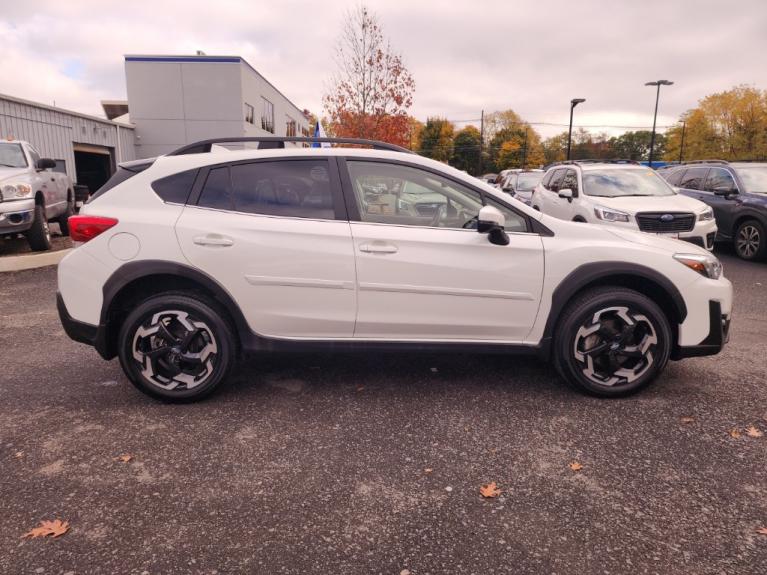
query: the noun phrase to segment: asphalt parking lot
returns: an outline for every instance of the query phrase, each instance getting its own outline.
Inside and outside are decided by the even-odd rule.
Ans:
[[[767,264],[751,264],[720,254],[737,291],[730,344],[720,356],[672,363],[656,386],[631,399],[605,401],[579,395],[560,383],[552,369],[533,360],[492,356],[438,355],[316,355],[251,358],[225,390],[201,404],[177,406],[156,403],[136,391],[123,376],[116,361],[104,362],[89,348],[67,339],[55,312],[55,269],[49,268],[0,275],[0,574],[332,573],[337,574],[636,573],[753,574],[767,572],[767,536],[757,533],[767,522]],[[70,522],[70,531],[57,539],[21,539],[22,535],[43,520],[57,518]],[[479,487],[494,480],[503,492],[496,499],[482,499]],[[750,438],[745,430],[751,424],[766,434]]]

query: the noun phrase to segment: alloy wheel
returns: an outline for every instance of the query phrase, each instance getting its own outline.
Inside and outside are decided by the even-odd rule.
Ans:
[[[738,252],[742,257],[749,258],[753,257],[757,252],[759,250],[761,239],[759,230],[754,225],[745,225],[739,230],[736,242],[736,247]]]
[[[646,373],[654,363],[658,339],[655,328],[646,315],[636,312],[625,306],[615,306],[599,310],[586,322],[581,326],[576,334],[573,346],[573,355],[585,377],[592,382],[604,386],[612,386],[632,383]]]
[[[154,313],[149,320],[138,327],[134,335],[132,345],[132,355],[145,379],[151,383],[165,390],[189,390],[204,384],[212,375],[218,360],[218,345],[213,332],[207,324],[186,311],[168,310]]]

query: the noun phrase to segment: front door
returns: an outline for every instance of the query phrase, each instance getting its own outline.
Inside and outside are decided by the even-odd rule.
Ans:
[[[234,297],[253,331],[264,336],[295,338],[332,339],[352,336],[356,309],[354,256],[349,223],[346,218],[334,159],[273,159],[214,167],[210,169],[195,205],[187,205],[175,227],[183,253],[190,262],[215,279]]]
[[[357,267],[358,309],[354,336],[361,339],[385,338],[398,340],[522,342],[531,330],[537,313],[543,278],[543,251],[541,237],[528,232],[527,218],[494,200],[495,204],[505,208],[511,240],[508,246],[494,245],[476,231],[477,214],[485,201],[477,190],[421,167],[349,158],[345,192],[350,206],[351,226]]]

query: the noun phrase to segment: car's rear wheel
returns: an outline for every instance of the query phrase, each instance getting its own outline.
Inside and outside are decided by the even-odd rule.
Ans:
[[[34,220],[32,226],[25,233],[28,242],[30,247],[33,251],[45,251],[51,249],[51,238],[49,226],[46,217],[44,206],[36,203],[34,213]]]
[[[118,343],[120,363],[128,378],[138,389],[155,398],[170,402],[192,402],[206,397],[223,383],[235,363],[236,339],[226,313],[206,297],[196,294],[173,292],[150,297],[129,313],[120,330]]]
[[[70,194],[68,194],[67,199],[67,206],[65,212],[60,215],[56,220],[59,225],[60,231],[63,236],[69,236],[69,231],[68,218],[75,214],[75,204],[74,197]]]
[[[744,260],[759,260],[764,259],[767,254],[767,237],[764,226],[756,220],[747,220],[739,225],[735,234],[734,245],[737,255]]]
[[[554,350],[555,365],[563,378],[579,390],[601,397],[618,397],[632,394],[649,385],[665,367],[670,355],[673,339],[668,320],[658,305],[644,295],[629,289],[617,287],[600,287],[586,292],[577,297],[565,310],[557,328]]]

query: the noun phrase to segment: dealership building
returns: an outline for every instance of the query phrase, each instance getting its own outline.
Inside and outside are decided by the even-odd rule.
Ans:
[[[28,140],[45,156],[57,162],[56,170],[67,173],[75,183],[87,185],[92,193],[109,178],[120,162],[160,155],[186,144],[207,138],[251,136],[308,136],[310,132],[308,113],[299,108],[243,59],[237,56],[210,56],[200,54],[192,56],[131,55],[125,57],[127,100],[110,100],[101,102],[106,118],[75,112],[0,94],[0,137]]]

